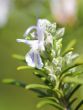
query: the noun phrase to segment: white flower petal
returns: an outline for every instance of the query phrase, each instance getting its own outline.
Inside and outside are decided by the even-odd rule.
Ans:
[[[36,26],[32,26],[26,30],[24,34],[25,39],[27,35],[34,29],[36,29]]]
[[[40,41],[38,45],[39,50],[41,51],[45,51],[44,42],[45,41]]]
[[[48,20],[44,19],[39,19],[37,23],[37,31],[38,39],[39,41],[43,41],[44,39],[44,35],[46,30],[46,26],[50,24],[50,22]]]

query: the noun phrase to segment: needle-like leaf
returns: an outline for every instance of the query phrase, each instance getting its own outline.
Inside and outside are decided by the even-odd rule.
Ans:
[[[64,110],[64,108],[60,105],[50,100],[43,100],[41,101],[37,104],[37,108],[40,108],[48,104],[53,106],[59,110]]]
[[[80,107],[83,106],[83,100],[81,101],[80,102],[76,107],[75,110],[79,110]]]

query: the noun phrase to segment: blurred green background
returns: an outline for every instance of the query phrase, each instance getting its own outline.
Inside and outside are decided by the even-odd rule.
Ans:
[[[25,55],[27,51],[28,47],[27,46],[23,44],[19,44],[16,42],[16,38],[22,38],[23,35],[26,29],[30,26],[34,24],[36,24],[37,19],[40,18],[44,18],[49,19],[49,20],[54,22],[50,7],[50,0],[13,0],[12,6],[10,10],[9,18],[7,24],[2,28],[0,28],[0,81],[5,78],[12,78],[14,79],[21,80],[28,83],[35,83],[40,81],[32,75],[28,70],[23,71],[18,71],[16,70],[17,66],[24,65],[23,63],[12,58],[12,54],[15,53]],[[37,110],[35,105],[39,100],[33,92],[25,90],[22,88],[16,87],[11,85],[7,85],[0,83],[0,110]],[[75,51],[81,54],[81,60],[83,57],[83,16],[83,0],[79,0],[78,9],[78,13],[77,17],[78,19],[74,26],[73,27],[69,26],[71,27],[66,26],[66,30],[63,41],[63,49],[68,43],[70,40],[75,39],[77,40],[77,44],[75,46]],[[78,99],[83,99],[83,87],[81,87],[81,88],[76,95],[80,98]],[[47,107],[40,109],[43,110],[54,110],[54,108],[49,107],[51,106],[45,106]],[[79,109],[82,110],[83,110],[83,107]]]

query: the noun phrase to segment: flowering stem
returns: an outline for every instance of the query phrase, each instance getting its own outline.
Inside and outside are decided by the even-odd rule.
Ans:
[[[43,95],[42,96],[42,92],[38,92],[40,93],[40,97],[45,98],[50,98],[48,97],[55,98],[52,100],[50,99],[46,101],[45,99],[40,105],[39,103],[39,107],[44,105],[47,104],[52,105],[60,110],[71,110],[72,108],[71,106],[73,103],[77,98],[70,100],[72,95],[80,86],[79,84],[74,90],[74,87],[76,87],[71,85],[73,84],[72,82],[68,83],[67,81],[64,81],[64,77],[66,79],[70,77],[71,78],[73,78],[76,71],[76,67],[83,64],[83,63],[79,63],[73,64],[73,60],[79,55],[77,54],[73,54],[73,48],[71,48],[63,53],[64,54],[61,54],[62,44],[62,38],[61,38],[64,34],[64,28],[59,28],[61,29],[56,30],[56,26],[55,23],[51,24],[51,22],[45,19],[39,19],[36,26],[31,26],[31,27],[27,29],[24,35],[24,39],[17,39],[17,42],[21,42],[27,44],[30,48],[29,52],[25,55],[25,60],[28,66],[32,67],[34,70],[34,75],[41,79],[43,82],[43,84],[32,84],[27,86],[27,89],[37,89],[37,91],[41,91],[40,89],[44,89],[45,94]],[[77,110],[81,104],[83,102],[80,102],[75,110]],[[28,34],[30,34],[30,39],[27,39]],[[54,100],[56,97],[57,101]],[[75,82],[77,83],[76,80]],[[34,30],[35,28],[35,32]],[[65,66],[65,70],[64,68]],[[31,32],[32,31],[34,32]],[[69,79],[68,80],[69,82]]]

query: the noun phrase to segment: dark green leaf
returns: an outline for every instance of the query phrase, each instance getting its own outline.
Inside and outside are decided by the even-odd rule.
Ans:
[[[39,78],[41,78],[44,82],[46,80],[45,75],[45,74],[40,73],[36,71],[37,72],[32,73]]]
[[[49,79],[48,81],[47,76],[47,75],[43,73],[45,72],[40,72],[36,71],[37,72],[32,73],[39,78],[47,85],[49,85]]]
[[[68,93],[67,100],[69,100],[74,94],[81,86],[80,84],[78,85],[72,90],[70,91],[72,92]]]
[[[80,102],[76,107],[75,110],[79,110],[80,107],[83,106],[83,100],[81,101]]]
[[[72,104],[77,100],[77,98],[73,98],[75,99],[72,99],[68,105],[69,107],[73,105]]]

